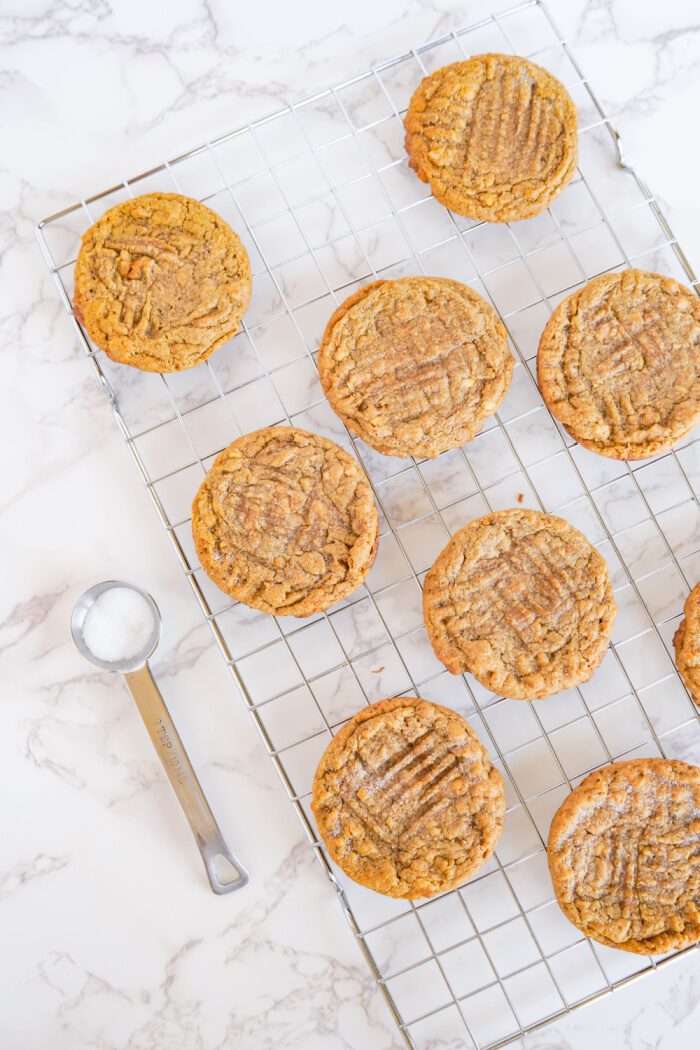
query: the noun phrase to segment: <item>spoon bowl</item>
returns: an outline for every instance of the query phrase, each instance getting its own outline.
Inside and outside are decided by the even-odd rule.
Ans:
[[[71,613],[70,626],[72,638],[77,648],[86,659],[101,669],[124,674],[138,669],[144,666],[157,647],[161,636],[162,620],[157,604],[149,593],[136,585],[123,581],[109,580],[97,584],[87,590],[78,598]],[[153,629],[149,638],[141,652],[127,660],[111,661],[100,659],[88,647],[83,636],[83,628],[87,614],[100,596],[107,591],[116,588],[121,588],[133,591],[145,599],[149,606],[153,617]]]

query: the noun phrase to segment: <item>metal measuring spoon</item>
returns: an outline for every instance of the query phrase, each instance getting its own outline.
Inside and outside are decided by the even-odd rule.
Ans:
[[[76,602],[71,615],[71,634],[77,647],[84,657],[102,669],[122,674],[197,842],[212,890],[219,895],[245,887],[249,879],[247,871],[226,844],[151,672],[148,661],[157,647],[161,633],[161,618],[159,610],[151,595],[137,586],[119,581],[106,581],[89,588]],[[87,613],[102,593],[113,588],[125,588],[136,592],[147,601],[153,616],[153,631],[143,650],[134,659],[110,662],[97,657],[88,649],[83,636],[83,627]],[[231,878],[221,877],[216,870],[217,862],[222,874],[232,874]]]

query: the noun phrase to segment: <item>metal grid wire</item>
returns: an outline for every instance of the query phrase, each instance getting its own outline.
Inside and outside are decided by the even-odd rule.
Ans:
[[[590,770],[618,758],[661,754],[700,763],[700,719],[673,666],[671,641],[687,591],[700,576],[700,442],[692,436],[671,452],[640,464],[609,461],[583,450],[553,421],[532,378],[539,335],[553,306],[596,274],[637,264],[698,286],[690,267],[644,181],[623,166],[618,137],[544,5],[533,0],[408,53],[62,211],[39,224],[38,237],[67,309],[71,310],[73,266],[81,233],[108,208],[130,195],[173,189],[200,198],[231,222],[246,244],[254,271],[253,298],[240,333],[205,364],[185,373],[157,376],[114,365],[75,326],[173,546],[321,863],[335,884],[348,920],[407,1043],[417,1048],[456,1038],[465,1046],[496,1048],[684,953],[653,960],[605,948],[584,938],[559,912],[548,876],[545,847],[551,816],[572,787]],[[484,740],[507,785],[508,811],[504,833],[492,858],[466,886],[425,903],[390,900],[353,884],[329,861],[308,809],[313,771],[333,732],[363,704],[401,694],[423,696],[460,711]],[[608,560],[619,609],[612,647],[590,683],[543,701],[525,705],[493,696],[467,675],[451,677],[433,655],[422,623],[422,576],[454,530],[485,512],[520,504],[562,514],[585,533]],[[193,549],[189,516],[192,496],[215,455],[240,433],[270,424],[294,424],[326,435],[353,450],[369,475],[380,510],[380,552],[364,587],[328,613],[302,620],[269,617],[229,600],[204,576]],[[318,339],[334,306],[365,281],[411,274],[445,275],[468,282],[497,308],[508,330],[517,361],[508,399],[474,442],[429,462],[379,456],[347,432],[323,398],[314,362]],[[507,226],[472,222],[441,208],[405,164],[401,119],[420,77],[449,61],[484,51],[508,51],[533,57],[566,83],[580,111],[580,168],[574,181],[543,215]]]

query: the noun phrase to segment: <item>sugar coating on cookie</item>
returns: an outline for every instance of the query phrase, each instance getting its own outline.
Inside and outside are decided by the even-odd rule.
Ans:
[[[612,586],[605,560],[580,532],[561,518],[533,510],[515,509],[492,513],[470,523],[453,536],[426,576],[423,593],[424,618],[434,652],[452,674],[470,671],[484,687],[506,698],[529,700],[541,698],[587,681],[604,657],[611,636],[616,608]]]
[[[698,583],[689,594],[684,605],[684,616],[674,636],[674,644],[677,669],[696,704],[700,705],[700,583]]]
[[[475,437],[487,417],[495,412],[508,390],[514,363],[507,342],[506,332],[493,307],[466,285],[444,278],[410,277],[371,283],[350,296],[331,316],[320,345],[318,362],[321,382],[331,405],[349,429],[377,451],[396,456],[434,457]]]
[[[680,948],[700,940],[700,769],[686,763],[658,758],[644,758],[612,764],[588,775],[565,800],[553,819],[548,840],[548,861],[556,896],[565,916],[587,935],[602,944],[641,954],[657,954]]]
[[[454,212],[479,220],[502,222],[522,220],[540,214],[573,177],[578,160],[577,116],[574,104],[562,83],[539,65],[514,55],[484,54],[440,68],[424,79],[412,96],[405,120],[406,136],[405,143],[410,165],[422,180],[428,182],[436,199]]]
[[[646,458],[671,448],[700,421],[700,299],[689,289],[670,278],[658,274],[632,269],[599,276],[561,302],[552,314],[541,336],[538,355],[538,385],[551,412],[581,445],[602,455],[623,460]]]
[[[153,193],[129,200],[108,210],[84,235],[75,270],[74,311],[93,342],[112,359],[147,371],[170,372],[191,368],[206,360],[221,344],[234,337],[251,296],[251,273],[247,253],[238,236],[219,215],[195,200],[176,194]]]
[[[424,898],[456,887],[472,875],[493,852],[505,820],[505,794],[502,778],[489,760],[485,749],[467,722],[455,712],[421,699],[407,697],[384,700],[363,709],[338,731],[322,757],[314,778],[312,808],[320,832],[333,860],[355,881],[391,897]]]
[[[216,458],[192,503],[192,527],[197,554],[204,570],[224,592],[252,607],[271,614],[306,616],[326,609],[359,588],[371,566],[378,546],[378,517],[369,481],[353,457],[332,441],[293,427],[270,427],[238,438]]]

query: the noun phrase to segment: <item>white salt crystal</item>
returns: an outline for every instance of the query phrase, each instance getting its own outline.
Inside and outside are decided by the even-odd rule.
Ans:
[[[84,642],[91,653],[99,660],[116,663],[135,659],[146,650],[154,630],[154,617],[150,605],[140,593],[128,587],[113,587],[100,594],[85,616],[82,631]]]

